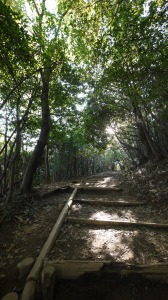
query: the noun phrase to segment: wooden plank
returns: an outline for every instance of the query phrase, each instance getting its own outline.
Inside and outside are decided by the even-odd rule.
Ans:
[[[57,278],[68,279],[75,279],[84,274],[88,273],[92,273],[100,271],[103,273],[118,274],[122,275],[137,274],[141,274],[144,276],[156,279],[166,279],[168,283],[168,264],[163,263],[144,265],[136,265],[116,263],[109,261],[85,261],[79,260],[75,261],[69,260],[58,260],[56,261],[47,261],[44,266],[53,266],[55,269]]]
[[[77,202],[83,204],[99,205],[110,206],[133,206],[146,205],[146,202],[134,201],[130,202],[122,201],[112,201],[96,200],[80,199],[74,199],[74,202]]]
[[[112,187],[105,187],[89,186],[81,186],[83,185],[79,186],[78,187],[79,190],[95,191],[121,191],[124,190],[120,187],[114,187],[116,186]]]
[[[42,198],[46,198],[55,194],[63,193],[68,192],[72,192],[73,190],[74,189],[70,186],[61,186],[63,187],[58,187],[50,191],[44,193],[40,195]]]
[[[141,226],[155,228],[168,228],[168,224],[160,223],[149,223],[143,222],[129,221],[125,221],[107,220],[101,220],[91,219],[81,218],[71,217],[67,217],[67,219],[66,220],[71,223],[80,224],[96,225],[101,226]]]
[[[100,270],[103,266],[105,262],[95,262],[97,263],[90,261],[64,261],[58,260],[60,261],[52,261],[46,262],[44,267],[47,266],[54,266],[56,274],[56,278],[69,279],[75,279],[84,274],[90,272],[96,272]]]
[[[90,179],[86,179],[85,182],[90,182],[88,183],[92,182],[96,182],[101,181],[104,179],[102,178],[94,178]]]

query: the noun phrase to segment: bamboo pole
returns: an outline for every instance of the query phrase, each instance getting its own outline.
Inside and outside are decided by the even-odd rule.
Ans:
[[[168,228],[168,224],[160,223],[149,223],[143,222],[129,221],[125,221],[107,220],[101,220],[91,219],[81,218],[71,217],[67,217],[66,221],[77,224],[87,224],[91,225],[106,226],[142,226],[156,228]]]
[[[78,188],[75,188],[75,189],[65,205],[59,216],[44,245],[39,255],[36,260],[34,265],[31,270],[27,278],[27,281],[24,287],[23,292],[21,298],[21,300],[32,300],[34,299],[37,282],[43,263],[44,259],[49,252],[51,250],[60,230],[68,212],[72,204],[74,198],[77,192]]]

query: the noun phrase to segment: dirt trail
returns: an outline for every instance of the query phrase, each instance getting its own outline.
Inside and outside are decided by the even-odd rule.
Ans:
[[[91,260],[110,260],[114,262],[118,262],[136,264],[145,264],[163,262],[168,262],[168,246],[167,229],[160,229],[132,226],[116,226],[108,227],[77,224],[65,223],[60,232],[59,238],[56,242],[54,247],[49,256],[49,259],[71,259],[76,260],[80,259]],[[126,194],[124,190],[118,191],[108,190],[110,191],[96,191],[84,190],[78,192],[74,200],[74,204],[69,212],[69,217],[84,218],[95,220],[108,220],[134,222],[144,221],[143,222],[167,223],[166,216],[164,219],[153,213],[152,207],[145,201],[138,200],[133,196]],[[120,184],[114,173],[113,177],[107,177],[100,179],[93,178],[85,182],[85,186],[114,187],[114,185]],[[144,205],[130,206],[103,206],[104,201],[134,202],[135,201],[144,203]],[[84,202],[86,200],[91,200],[93,201],[99,200],[103,203],[99,205],[91,205]]]
[[[0,297],[8,292],[15,291],[19,291],[23,288],[25,277],[22,281],[18,277],[16,266],[21,261],[25,258],[30,257],[36,258],[40,251],[59,215],[63,205],[68,199],[71,193],[66,191],[63,193],[56,193],[48,197],[35,197],[29,202],[24,205],[25,208],[18,210],[15,216],[9,221],[1,225],[0,234],[0,258],[1,262],[0,267]],[[53,190],[53,186],[50,188]]]
[[[130,227],[99,228],[92,226],[85,226],[78,224],[65,223],[53,248],[47,259],[70,259],[101,260],[105,259],[115,262],[140,263],[147,263],[168,262],[168,245],[167,230],[163,229],[153,229]],[[23,287],[24,281],[19,280],[16,270],[16,266],[23,258],[30,257],[36,258],[49,233],[58,217],[63,205],[69,197],[72,192],[64,191],[53,194],[46,198],[41,196],[47,191],[55,189],[55,185],[43,188],[40,197],[36,197],[23,205],[23,209],[19,208],[14,218],[1,226],[0,239],[0,253],[1,257],[0,280],[0,297],[6,293],[12,291],[20,291]],[[135,195],[131,195],[127,188],[127,184],[122,183],[123,191],[103,192],[81,192],[77,194],[76,199],[68,216],[92,218],[103,218],[117,220],[128,220],[160,222],[167,222],[165,214],[160,215],[155,213],[154,205],[152,207],[146,198],[142,200],[147,201],[147,205],[134,207],[103,207],[102,205],[96,206],[81,203],[80,200],[91,199],[91,200],[98,199],[102,201],[139,201]],[[99,174],[99,176],[91,177],[86,180],[81,180],[78,182],[71,182],[72,186],[81,186],[112,187],[121,183],[121,175],[117,172],[106,174]],[[70,185],[70,182],[62,182],[60,186]],[[97,299],[106,299],[98,297]],[[78,299],[77,295],[74,299]]]

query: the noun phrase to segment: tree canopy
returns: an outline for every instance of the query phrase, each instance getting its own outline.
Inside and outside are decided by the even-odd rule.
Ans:
[[[168,84],[168,5],[166,0],[115,0],[111,1],[83,0],[68,1],[64,0],[19,0],[11,1],[0,0],[0,83],[0,123],[0,142],[1,146],[0,157],[1,168],[0,172],[1,192],[9,203],[13,199],[13,191],[30,192],[32,185],[44,180],[56,180],[89,175],[101,171],[114,169],[115,163],[119,162],[122,167],[126,167],[130,164],[136,164],[151,160],[159,160],[167,155],[168,149],[168,102],[167,98]]]

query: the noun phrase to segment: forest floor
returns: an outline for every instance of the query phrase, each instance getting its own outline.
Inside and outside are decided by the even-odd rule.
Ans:
[[[14,202],[12,213],[8,215],[8,219],[4,220],[0,228],[0,297],[6,293],[12,291],[18,292],[22,290],[25,280],[18,278],[16,265],[23,259],[27,257],[37,257],[54,224],[60,213],[63,204],[67,201],[70,196],[72,191],[65,189],[61,189],[47,197],[45,195],[47,192],[70,185],[76,186],[81,185],[91,185],[105,187],[110,187],[117,183],[121,184],[123,190],[118,195],[118,192],[98,194],[96,197],[94,193],[89,194],[90,199],[98,198],[102,200],[146,201],[146,205],[135,207],[106,207],[86,205],[76,202],[73,205],[69,216],[82,217],[88,216],[93,219],[97,218],[132,221],[140,221],[162,223],[168,223],[168,159],[165,159],[160,162],[153,164],[149,163],[135,170],[127,172],[108,172],[96,175],[89,178],[71,182],[62,182],[41,187],[36,187],[36,193],[27,198],[18,199]],[[168,229],[163,229],[131,227],[100,228],[80,225],[80,224],[73,225],[65,222],[61,230],[57,240],[48,258],[52,260],[58,259],[85,260],[91,260],[95,261],[104,260],[108,260],[116,262],[135,264],[168,263]],[[96,279],[83,281],[83,286],[80,280],[77,285],[70,281],[58,284],[57,300],[76,299],[84,299],[87,293],[89,299],[166,299],[164,293],[168,293],[168,286],[160,284],[162,290],[162,294],[156,290],[160,291],[158,284],[151,285],[145,281],[143,290],[142,284],[137,279],[137,284],[141,284],[141,298],[135,290],[139,287],[132,280],[122,281],[117,281],[117,285],[118,291],[115,290],[116,296],[114,294],[114,285],[113,288],[113,298],[111,289],[109,287],[109,278],[104,281],[99,277],[97,291],[93,288]],[[80,193],[77,198],[88,199],[88,193]],[[70,290],[76,286],[77,290],[73,292]],[[148,288],[149,294],[146,294],[146,285]],[[120,290],[120,296],[117,294]],[[106,293],[102,291],[106,289]],[[124,292],[128,289],[127,293]],[[82,298],[81,290],[83,294]]]

